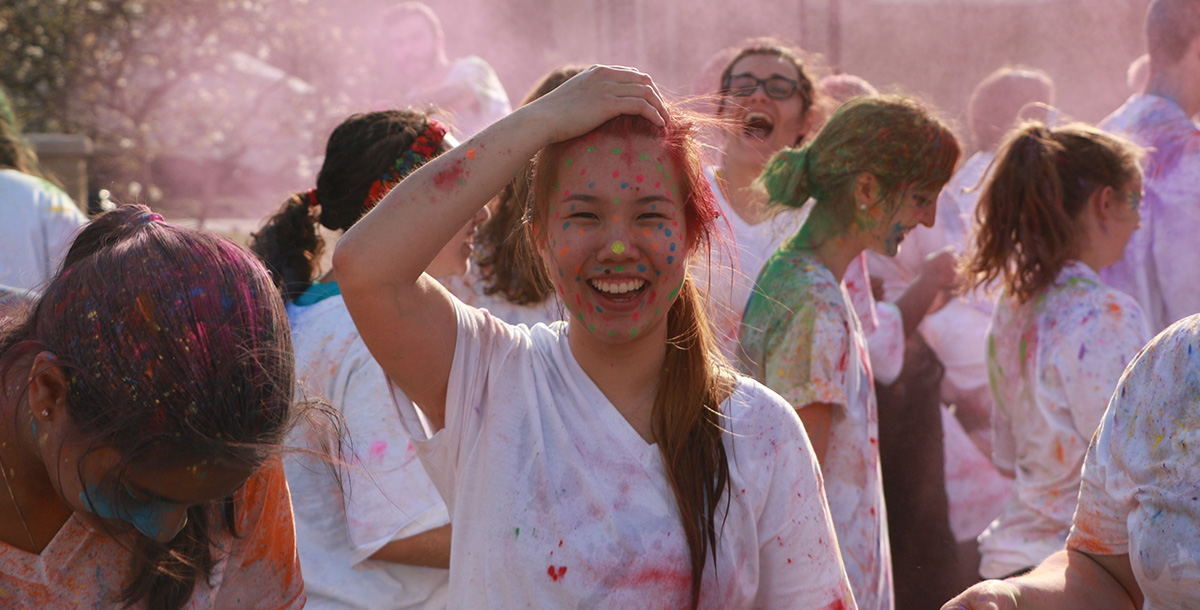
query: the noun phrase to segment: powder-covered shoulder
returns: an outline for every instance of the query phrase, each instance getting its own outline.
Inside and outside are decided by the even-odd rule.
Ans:
[[[739,374],[737,387],[732,395],[723,405],[728,438],[732,438],[734,446],[763,443],[774,444],[780,441],[803,437],[805,432],[793,407],[777,393],[754,379]]]

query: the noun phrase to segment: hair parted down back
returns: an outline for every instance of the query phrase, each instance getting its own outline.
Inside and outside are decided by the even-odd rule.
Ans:
[[[13,364],[24,355],[49,350],[69,382],[66,406],[76,436],[89,445],[88,453],[106,446],[121,455],[117,475],[133,464],[216,460],[255,469],[276,452],[291,424],[294,376],[290,334],[282,303],[263,266],[251,254],[222,237],[163,223],[144,206],[126,206],[97,217],[76,237],[59,274],[50,281],[38,302],[0,338],[0,375],[13,376]],[[209,578],[216,561],[212,549],[213,535],[223,529],[235,535],[232,498],[190,508],[186,527],[170,542],[162,545],[139,535],[135,544],[133,578],[122,589],[119,602],[142,603],[155,610],[183,608],[200,580]]]
[[[341,123],[330,135],[314,193],[319,206],[311,207],[308,192],[294,193],[251,239],[251,249],[264,260],[287,301],[291,301],[306,291],[312,283],[325,244],[317,228],[318,224],[332,231],[345,231],[364,216],[373,203],[369,197],[372,184],[381,178],[428,127],[429,117],[425,112],[407,109],[373,112],[353,115]]]

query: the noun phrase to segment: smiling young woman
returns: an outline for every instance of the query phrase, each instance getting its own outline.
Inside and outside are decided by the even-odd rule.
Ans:
[[[812,450],[793,411],[771,392],[723,366],[688,272],[689,259],[708,238],[716,213],[700,169],[692,124],[667,110],[649,77],[626,68],[593,67],[412,174],[346,235],[333,258],[349,308],[372,352],[396,385],[424,410],[438,432],[418,450],[449,508],[454,522],[450,606],[499,608],[584,606],[738,608],[854,606],[837,552]],[[570,318],[550,325],[513,326],[459,302],[421,273],[424,264],[459,224],[486,203],[535,154],[533,197],[526,232]]]

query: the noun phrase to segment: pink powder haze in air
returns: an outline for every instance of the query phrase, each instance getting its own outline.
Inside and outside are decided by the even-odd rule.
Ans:
[[[681,99],[714,93],[724,52],[752,36],[774,36],[824,57],[827,71],[842,71],[863,77],[883,91],[899,91],[921,97],[960,123],[971,88],[995,68],[1014,63],[1043,69],[1057,82],[1058,102],[1063,114],[1094,123],[1105,116],[1130,94],[1124,78],[1130,62],[1145,51],[1140,25],[1148,0],[795,0],[791,2],[750,1],[733,6],[718,0],[632,0],[547,2],[543,0],[432,0],[429,4],[440,17],[448,60],[477,54],[493,67],[515,106],[542,75],[564,64],[606,63],[633,66],[650,74],[669,98]],[[164,154],[153,171],[183,184],[182,193],[193,199],[219,196],[232,189],[251,194],[262,214],[276,207],[287,192],[310,187],[329,130],[347,114],[401,104],[380,91],[403,91],[411,87],[396,61],[395,42],[377,33],[380,16],[395,0],[308,0],[287,13],[294,22],[297,44],[282,47],[261,42],[228,40],[226,50],[204,50],[227,58],[213,61],[220,68],[195,74],[167,90],[168,110],[146,120]],[[164,54],[141,69],[161,76],[171,60]],[[229,129],[230,116],[246,118],[242,127]],[[134,79],[149,89],[162,78]]]

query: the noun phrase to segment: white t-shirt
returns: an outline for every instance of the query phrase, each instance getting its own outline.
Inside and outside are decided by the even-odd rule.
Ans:
[[[566,322],[528,327],[507,325],[492,315],[454,301],[459,328],[448,388],[446,427],[417,448],[451,511],[453,530],[450,607],[458,608],[685,608],[690,600],[691,567],[682,525],[657,446],[645,442],[578,365],[569,349]],[[728,502],[719,505],[716,562],[709,555],[701,587],[701,608],[819,608],[837,604],[854,605],[841,563],[816,461],[797,416],[776,394],[745,378],[723,406],[727,427],[723,439],[729,462]]]
[[[1133,296],[1146,312],[1152,332],[1158,332],[1179,319],[1200,312],[1200,265],[1196,264],[1195,236],[1200,232],[1200,129],[1174,101],[1153,95],[1135,94],[1120,108],[1099,124],[1101,128],[1128,138],[1146,148],[1148,154],[1143,161],[1145,195],[1140,208],[1140,227],[1131,238],[1121,261],[1103,270],[1102,275],[1110,285]]]
[[[530,326],[539,323],[547,324],[565,318],[559,313],[560,309],[556,293],[551,292],[543,302],[534,304],[518,305],[509,301],[500,293],[489,295],[483,292],[483,281],[478,272],[478,267],[472,263],[471,270],[464,276],[454,276],[437,279],[448,291],[464,303],[480,309],[486,309],[500,319],[514,325],[523,324]]]
[[[694,274],[707,289],[710,321],[716,329],[723,353],[730,362],[736,363],[740,356],[737,350],[741,319],[759,273],[772,254],[801,228],[811,208],[812,201],[796,211],[784,210],[757,224],[750,224],[740,217],[727,200],[716,167],[706,166],[704,171],[722,217],[728,220],[728,231],[724,222],[717,222],[723,247],[716,248],[707,267],[697,269]],[[891,303],[876,303],[871,292],[865,255],[860,255],[845,272],[844,281],[851,297],[852,304],[862,323],[876,377],[883,383],[890,383],[897,378],[903,363],[904,345],[903,325],[898,307]]]
[[[1197,409],[1200,399],[1200,317],[1192,316],[1170,327],[1147,345],[1126,371],[1112,397],[1097,434],[1087,454],[1075,518],[1067,546],[1093,554],[1127,554],[1145,601],[1145,610],[1200,608],[1200,471],[1200,413]]]
[[[11,169],[0,169],[0,218],[4,219],[0,226],[0,284],[18,288],[38,288],[55,274],[79,229],[88,219],[62,190],[42,179]]]
[[[400,392],[392,397],[384,371],[369,354],[339,294],[309,306],[287,305],[293,332],[300,400],[325,400],[344,417],[343,466],[332,465],[295,452],[284,461],[293,501],[297,538],[309,608],[334,609],[374,609],[445,608],[449,574],[446,570],[367,559],[387,543],[448,524],[450,516],[415,453],[409,431],[424,436],[423,426],[412,403]],[[298,428],[288,443],[319,451],[311,429]]]
[[[810,250],[785,248],[771,258],[760,276],[759,289],[752,297],[743,320],[741,339],[744,354],[743,367],[799,409],[818,402],[840,406],[834,410],[823,468],[828,499],[849,578],[860,609],[889,610],[894,606],[890,545],[880,469],[876,401],[871,368],[860,323],[850,304],[849,294]]]
[[[988,342],[989,365],[996,402],[993,414],[994,461],[1002,469],[1016,472],[1012,495],[1000,516],[980,535],[981,575],[995,579],[1035,565],[1064,546],[1074,512],[1085,453],[1121,374],[1149,337],[1146,320],[1135,300],[1103,284],[1096,272],[1075,260],[1062,269],[1052,287],[1023,304],[1006,296],[999,300]]]

